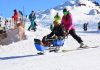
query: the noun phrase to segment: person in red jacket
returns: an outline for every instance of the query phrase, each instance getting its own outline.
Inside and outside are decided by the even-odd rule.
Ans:
[[[14,9],[14,15],[12,17],[14,21],[14,28],[17,28],[17,24],[18,18],[18,13],[16,9]]]
[[[72,16],[70,12],[65,8],[64,10],[63,8],[63,14],[64,14],[62,18],[61,23],[64,28],[66,32],[66,35],[70,34],[80,45],[81,48],[85,47],[81,38],[76,34],[74,25],[72,20]]]

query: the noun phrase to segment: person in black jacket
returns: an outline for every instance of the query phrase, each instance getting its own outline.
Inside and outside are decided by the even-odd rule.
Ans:
[[[61,24],[55,21],[53,22],[54,26],[54,27],[51,33],[46,36],[43,37],[42,42],[46,47],[48,44],[49,46],[51,42],[56,39],[64,39],[65,35],[64,30]],[[47,45],[45,45],[45,44],[46,44]]]
[[[84,31],[88,31],[87,30],[88,23],[84,23],[83,26]]]
[[[50,34],[46,36],[48,37],[46,38],[57,37],[55,38],[64,37],[64,33],[65,35],[64,30],[61,24],[55,21],[52,23],[54,24],[54,28]]]

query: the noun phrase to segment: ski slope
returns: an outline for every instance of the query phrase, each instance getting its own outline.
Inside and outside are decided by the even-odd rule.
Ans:
[[[50,33],[49,25],[52,24],[53,18],[52,18],[57,11],[55,9],[51,9],[49,14],[50,18],[48,16],[46,12],[46,14],[42,14],[44,18],[36,20],[39,22],[37,22],[38,26],[37,25],[37,30],[36,32],[32,31],[27,31],[28,25],[29,27],[29,22],[26,22],[25,29],[25,34],[27,39],[26,40],[18,41],[18,36],[19,35],[15,34],[15,31],[11,31],[12,33],[10,36],[5,40],[7,44],[8,45],[0,45],[0,70],[100,70],[100,47],[96,48],[93,49],[93,48],[82,50],[66,52],[67,53],[62,52],[54,53],[55,52],[50,53],[47,51],[46,50],[45,55],[37,55],[37,51],[34,45],[34,38],[42,39],[43,37],[44,36]],[[81,37],[85,44],[91,47],[94,46],[100,46],[100,31],[98,30],[97,29],[97,24],[100,19],[100,14],[92,15],[87,15],[92,8],[85,7],[81,6],[83,7],[76,7],[74,8],[70,7],[71,10],[70,10],[73,16],[74,20],[76,29],[76,33]],[[62,49],[70,50],[78,48],[80,45],[69,35],[67,39],[65,39],[65,42],[63,47],[60,48]],[[84,22],[89,22],[88,29],[88,31],[83,31],[83,23],[86,23]],[[62,10],[58,10],[58,13],[59,11],[61,16],[62,14]],[[13,38],[11,37],[14,36]],[[64,6],[65,8],[65,5]],[[42,21],[43,20],[45,21]]]
[[[35,53],[39,52],[35,49],[34,42],[34,38],[40,38],[40,39],[45,35],[46,35],[51,31],[48,29],[44,29],[40,27],[38,27],[38,29],[35,33],[31,31],[32,32],[26,31],[27,36],[27,40],[25,40],[13,43],[9,45],[1,46],[0,49],[0,69],[5,70],[34,70],[32,69],[37,70],[100,70],[100,62],[99,58],[100,60],[99,54],[100,56],[100,47],[98,48],[92,49],[88,49],[84,50],[74,51],[63,53],[64,52],[55,53],[51,52],[53,53],[48,53],[48,51],[45,52],[45,55],[40,55],[40,56]],[[85,32],[80,30],[81,31],[77,31],[77,34],[83,39],[84,43],[90,46],[98,46],[96,45],[100,46],[100,38],[99,40],[100,36],[100,31],[97,30],[93,31],[89,31]],[[80,46],[79,45],[70,35],[68,38],[68,39],[65,40],[65,44],[64,45],[61,49],[69,49],[67,50],[74,49],[75,49]]]

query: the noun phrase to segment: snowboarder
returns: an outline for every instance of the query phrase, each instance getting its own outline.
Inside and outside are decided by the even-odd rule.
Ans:
[[[63,8],[63,14],[65,15],[63,15],[61,23],[64,28],[66,31],[66,35],[70,34],[80,45],[80,49],[81,48],[85,47],[81,38],[76,34],[74,25],[72,21],[72,16],[70,12],[65,8],[64,10]]]
[[[30,28],[32,31],[32,28],[35,32],[34,26],[35,28],[35,21],[36,17],[34,11],[32,11],[30,15],[29,16],[29,17],[31,24],[28,29],[30,32]]]
[[[14,15],[12,17],[14,20],[14,27],[16,30],[17,26],[18,16],[18,13],[16,9],[14,9]]]

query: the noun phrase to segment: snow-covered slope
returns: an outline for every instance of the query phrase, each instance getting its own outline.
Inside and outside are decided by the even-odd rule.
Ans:
[[[89,49],[76,51],[72,51],[64,53],[60,52],[56,53],[50,53],[47,51],[46,50],[45,55],[42,55],[40,56],[36,54],[38,52],[35,47],[34,44],[34,38],[42,39],[43,37],[51,32],[50,29],[46,28],[52,23],[54,14],[58,11],[59,11],[59,14],[62,15],[62,10],[56,10],[52,8],[53,9],[50,9],[49,18],[48,15],[45,13],[41,15],[45,16],[40,20],[39,18],[38,21],[40,22],[37,22],[38,26],[37,27],[37,31],[35,32],[31,31],[27,31],[27,29],[30,23],[27,21],[25,25],[25,30],[26,40],[18,41],[17,42],[18,38],[17,35],[15,31],[11,31],[12,33],[9,32],[9,37],[7,38],[11,40],[6,40],[7,43],[9,43],[9,45],[0,45],[0,70],[100,70],[100,47],[96,48],[92,49],[94,48]],[[89,14],[89,11],[93,9],[92,8],[81,6],[75,7],[67,6],[70,10],[74,18],[74,22],[76,23],[76,33],[81,37],[85,44],[91,47],[94,46],[100,46],[100,31],[98,30],[97,29],[97,24],[94,23],[98,23],[99,19],[100,21],[100,17],[99,13],[97,16],[96,14],[94,15]],[[67,39],[65,39],[64,46],[60,48],[63,49],[70,50],[75,49],[80,46],[79,45],[70,35],[69,35]],[[88,31],[83,31],[82,24],[80,24],[85,22],[89,20]],[[45,21],[47,22],[44,23],[44,21]],[[42,19],[43,19],[45,20],[43,21]],[[53,14],[50,14],[51,13]]]
[[[30,32],[26,30],[25,32],[27,37],[27,40],[25,40],[17,42],[11,44],[6,46],[7,45],[3,46],[0,46],[0,69],[5,70],[34,70],[32,69],[37,70],[67,70],[67,69],[70,70],[100,70],[100,65],[99,67],[100,61],[100,56],[99,58],[100,52],[100,47],[93,49],[92,48],[90,49],[76,51],[72,51],[64,53],[60,52],[56,53],[48,53],[48,51],[45,52],[45,55],[38,56],[36,53],[38,52],[35,47],[34,44],[34,38],[37,38],[42,39],[42,37],[50,33],[50,31],[49,29],[45,29],[45,26],[44,28],[38,27],[37,31],[35,32],[30,31],[32,32]],[[93,46],[100,46],[100,43],[97,42],[100,42],[100,31],[94,30],[89,30],[86,32],[79,30],[78,29],[77,33],[83,40],[86,45],[87,43],[87,45],[92,47]],[[65,41],[64,46],[60,49],[66,49],[68,50],[75,49],[80,46],[79,45],[70,35],[69,35],[68,39],[65,39]]]

